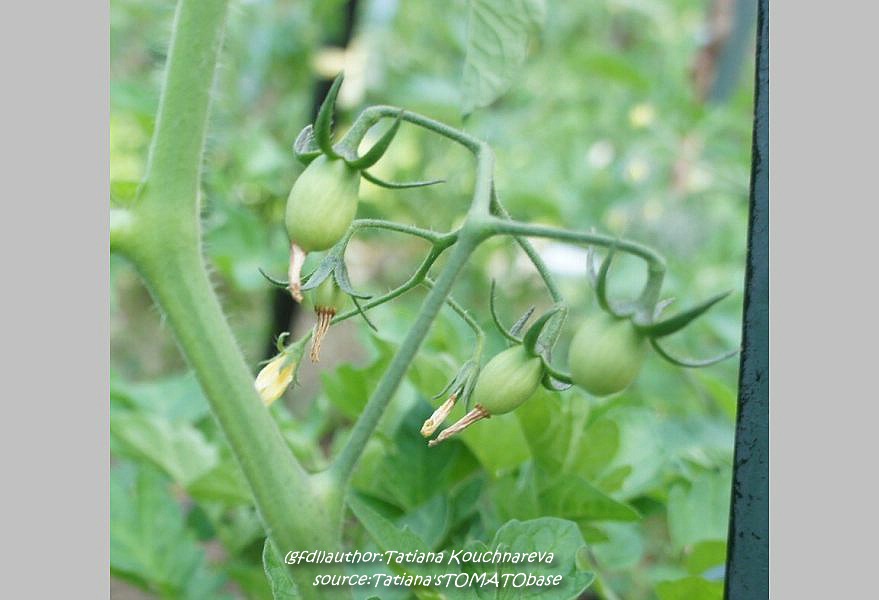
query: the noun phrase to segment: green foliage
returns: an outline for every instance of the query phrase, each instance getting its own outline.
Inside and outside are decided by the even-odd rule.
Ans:
[[[475,108],[488,106],[508,90],[515,80],[528,53],[529,35],[544,22],[546,8],[544,0],[469,0],[467,43],[462,82],[463,113],[468,116]]]
[[[547,588],[477,588],[476,593],[478,598],[494,599],[545,598],[560,600],[576,599],[593,581],[594,574],[581,568],[582,554],[586,547],[581,534],[574,523],[557,518],[546,517],[527,521],[511,520],[499,529],[489,544],[478,541],[473,542],[467,547],[480,553],[492,549],[514,552],[552,552],[555,556],[552,563],[539,563],[535,566],[529,566],[528,572],[536,576],[562,576],[562,583],[558,586]],[[502,563],[498,570],[499,574],[517,574],[523,570],[515,565]]]
[[[263,547],[262,559],[266,576],[269,581],[273,600],[297,600],[299,597],[295,585],[290,578],[286,567],[269,540],[267,539]]]
[[[163,470],[177,482],[185,486],[202,476],[216,464],[218,459],[218,449],[207,442],[201,432],[184,423],[175,424],[159,417],[125,412],[112,415],[110,424],[112,433],[118,442],[115,447],[118,454],[131,456],[152,462]]]
[[[720,600],[723,596],[723,586],[721,582],[715,581],[708,581],[704,579],[696,577],[688,577],[682,579],[671,581],[666,581],[658,583],[656,587],[657,594],[660,600]]]
[[[670,535],[673,546],[678,549],[706,540],[723,540],[726,536],[728,522],[731,482],[731,474],[727,470],[700,474],[690,483],[686,482],[673,485],[669,491],[668,502],[668,518]]]
[[[191,599],[229,598],[218,589],[223,585],[223,578],[208,565],[203,550],[187,527],[180,507],[170,493],[168,481],[153,469],[126,464],[111,469],[110,497],[111,503],[110,530],[111,570],[113,574],[133,581],[164,597]]]
[[[254,370],[269,340],[272,290],[256,269],[284,273],[289,242],[283,226],[284,200],[302,168],[289,148],[304,124],[310,121],[315,78],[349,72],[336,109],[336,132],[348,131],[356,112],[368,104],[393,103],[458,126],[467,113],[466,132],[490,143],[496,155],[496,186],[510,212],[519,220],[628,236],[660,248],[669,263],[665,294],[681,298],[664,317],[742,282],[750,126],[750,78],[726,105],[702,105],[688,79],[707,7],[693,0],[671,3],[460,0],[450,3],[359,2],[355,38],[343,60],[323,45],[339,27],[343,2],[241,3],[230,14],[204,161],[201,219],[205,253],[234,336]],[[635,384],[620,395],[598,400],[575,388],[555,394],[542,389],[514,412],[493,417],[430,449],[418,429],[444,398],[433,398],[475,353],[474,333],[445,307],[387,406],[354,471],[343,538],[348,548],[510,548],[557,552],[546,572],[564,574],[566,586],[540,596],[575,599],[587,587],[609,599],[715,599],[722,595],[736,391],[735,360],[696,373],[660,362],[652,349]],[[246,476],[194,375],[188,372],[165,327],[127,264],[113,259],[111,316],[114,377],[111,382],[111,573],[117,579],[166,598],[293,598],[294,582],[266,539]],[[302,365],[297,386],[269,412],[295,458],[310,471],[324,468],[350,437],[356,421],[410,332],[425,294],[417,289],[369,313],[380,333],[367,333],[363,323],[333,327],[320,366]],[[172,12],[168,3],[111,2],[111,202],[124,210],[138,201],[158,100]],[[440,232],[459,226],[475,181],[467,153],[403,122],[387,152],[369,171],[387,181],[446,180],[442,184],[401,192],[362,182],[358,217],[386,219]],[[488,314],[488,281],[496,278],[499,316],[508,324],[534,304],[540,314],[552,305],[533,268],[514,245],[490,240],[471,255],[453,293],[487,333],[480,365],[505,347]],[[403,283],[426,251],[423,242],[392,232],[365,229],[354,235],[346,255],[354,288],[378,295]],[[598,309],[586,282],[584,253],[554,241],[536,242],[571,310],[552,364],[565,365],[567,345],[581,320]],[[662,341],[674,356],[702,357],[738,344],[742,295],[736,292],[689,328]],[[643,264],[617,255],[606,292],[611,299],[634,299],[643,285]],[[306,312],[295,317],[294,335],[309,330],[312,316]],[[362,155],[386,129],[377,126],[359,147]],[[480,597],[523,597],[516,592],[480,590]],[[460,403],[445,424],[464,415]],[[434,597],[438,590],[421,589],[418,598]],[[411,597],[396,589],[387,598]]]

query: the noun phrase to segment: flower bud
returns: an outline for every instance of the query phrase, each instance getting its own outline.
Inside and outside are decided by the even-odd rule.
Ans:
[[[266,406],[270,405],[280,398],[293,380],[299,358],[290,353],[282,352],[268,362],[258,374],[254,383],[255,388]]]

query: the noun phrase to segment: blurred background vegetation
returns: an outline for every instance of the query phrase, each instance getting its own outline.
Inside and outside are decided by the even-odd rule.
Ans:
[[[281,275],[289,254],[282,218],[287,192],[302,169],[290,147],[339,70],[346,73],[336,116],[342,131],[367,104],[395,104],[463,128],[493,145],[497,156],[496,186],[515,219],[618,234],[652,245],[669,259],[666,293],[681,307],[728,288],[735,293],[667,345],[679,355],[706,356],[739,345],[748,197],[753,79],[753,16],[747,3],[724,0],[612,0],[584,3],[549,0],[505,95],[463,117],[470,94],[461,75],[467,52],[468,2],[401,2],[397,0],[232,1],[208,141],[204,187],[204,241],[216,286],[243,351],[255,370],[281,331],[307,332],[315,318],[269,286],[256,269]],[[488,539],[506,519],[551,515],[576,521],[590,546],[589,567],[600,576],[587,597],[638,599],[720,598],[728,512],[738,360],[699,371],[679,370],[652,355],[636,385],[620,396],[599,401],[578,391],[536,397],[515,414],[489,421],[465,438],[428,451],[417,432],[432,400],[472,349],[472,337],[453,315],[442,315],[359,468],[354,486],[362,498],[398,525],[406,524],[438,549],[472,538]],[[111,256],[111,561],[114,598],[272,598],[259,561],[264,536],[236,466],[151,299],[128,264]],[[300,368],[300,384],[272,409],[294,452],[317,469],[339,445],[418,309],[424,291],[416,290],[370,315],[381,331],[375,336],[355,319],[332,328],[320,364]],[[154,121],[174,7],[171,1],[111,0],[111,192],[123,195],[141,178]],[[472,160],[456,146],[406,125],[374,172],[389,180],[445,178],[444,185],[394,192],[363,183],[360,214],[443,230],[456,226],[466,208],[473,181]],[[545,309],[550,303],[533,268],[515,245],[497,238],[480,248],[453,293],[489,331],[489,355],[504,348],[487,315],[489,281],[497,280],[502,317],[511,322],[532,304]],[[364,232],[348,248],[349,269],[356,288],[379,294],[407,278],[426,250],[422,243],[387,233]],[[578,320],[597,308],[586,282],[583,249],[534,241],[560,282],[573,311],[555,359],[563,365],[566,344]],[[543,502],[539,473],[573,472],[606,502]],[[637,291],[644,277],[636,262],[619,261],[611,277],[612,293],[623,297]],[[371,543],[353,520],[345,533],[351,545],[366,549]]]

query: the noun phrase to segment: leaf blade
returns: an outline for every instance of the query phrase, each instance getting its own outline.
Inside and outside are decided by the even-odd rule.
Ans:
[[[542,25],[546,9],[544,0],[470,0],[467,34],[467,46],[463,76],[463,114],[468,116],[474,109],[488,106],[511,88],[519,71],[527,56],[530,33]]]

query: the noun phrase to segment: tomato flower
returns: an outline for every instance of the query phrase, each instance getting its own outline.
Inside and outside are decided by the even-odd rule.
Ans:
[[[302,355],[302,342],[297,342],[283,349],[264,366],[258,374],[254,382],[254,386],[264,404],[269,406],[281,397],[293,380]]]

